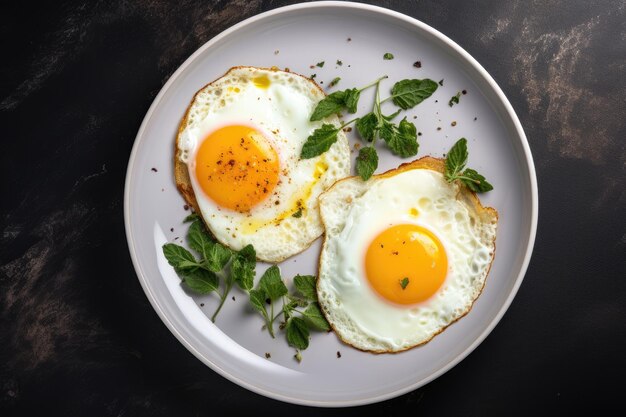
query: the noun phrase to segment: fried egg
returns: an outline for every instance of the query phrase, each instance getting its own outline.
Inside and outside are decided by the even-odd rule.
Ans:
[[[425,343],[468,312],[483,289],[495,252],[497,213],[495,209],[482,206],[474,193],[455,183],[448,183],[443,176],[444,160],[426,157],[364,181],[354,176],[339,181],[320,196],[320,211],[326,231],[319,262],[318,297],[323,313],[341,340],[361,350],[379,353],[402,351]]]
[[[299,156],[303,145],[310,134],[324,123],[339,125],[338,117],[334,115],[322,121],[310,122],[309,118],[315,106],[326,95],[312,79],[287,71],[250,67],[234,67],[221,77],[197,92],[180,127],[177,143],[177,158],[186,165],[189,181],[201,216],[218,241],[237,251],[248,244],[254,245],[259,261],[278,262],[305,249],[323,233],[318,207],[318,195],[337,180],[350,174],[350,156],[347,138],[343,132],[339,133],[337,142],[325,153],[315,158],[301,160]],[[183,181],[176,180],[182,192],[187,190]]]

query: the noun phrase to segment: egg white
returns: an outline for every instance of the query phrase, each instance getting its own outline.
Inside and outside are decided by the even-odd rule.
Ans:
[[[340,181],[320,196],[320,210],[326,229],[325,239],[320,259],[318,286],[318,295],[322,309],[334,330],[343,341],[362,350],[377,352],[398,352],[426,342],[468,311],[481,292],[494,255],[496,226],[494,219],[481,216],[466,202],[458,197],[458,185],[447,183],[440,172],[427,169],[413,169],[390,176],[375,176],[366,182],[354,177]],[[396,304],[382,298],[371,286],[366,277],[364,258],[370,243],[379,233],[395,224],[415,224],[428,229],[438,237],[446,251],[448,262],[448,270],[445,281],[436,293],[425,301],[408,306]],[[411,214],[412,207],[420,213],[416,216]]]

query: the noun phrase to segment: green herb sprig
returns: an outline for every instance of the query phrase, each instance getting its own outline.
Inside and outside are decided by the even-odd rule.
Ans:
[[[480,174],[476,171],[470,168],[464,169],[468,159],[467,141],[465,138],[461,138],[454,144],[446,156],[445,165],[445,170],[444,174],[447,181],[450,182],[458,180],[471,190],[477,193],[482,193],[492,190],[493,186]]]
[[[309,275],[296,275],[293,280],[295,291],[290,294],[281,276],[279,266],[273,265],[267,269],[260,279],[257,286],[249,291],[251,305],[265,318],[265,327],[273,339],[275,336],[274,325],[277,319],[282,316],[279,328],[285,330],[286,338],[289,345],[300,350],[304,350],[309,346],[310,330],[319,330],[326,331],[330,330],[330,326],[322,313],[319,305],[315,288],[316,277]],[[275,313],[275,304],[280,300],[282,305],[279,311]]]
[[[319,102],[310,117],[310,121],[318,121],[333,114],[337,114],[345,110],[349,113],[356,113],[361,92],[372,86],[376,87],[375,99],[372,111],[359,118],[354,119],[337,126],[325,123],[319,128],[315,129],[304,144],[301,153],[301,159],[313,158],[325,152],[336,142],[339,131],[352,123],[356,122],[356,129],[362,139],[370,144],[361,148],[356,161],[356,172],[364,180],[369,179],[377,169],[378,163],[378,156],[374,146],[377,139],[381,137],[394,154],[403,157],[416,156],[418,149],[416,126],[404,118],[397,124],[391,122],[401,111],[411,109],[432,95],[438,89],[438,83],[429,79],[407,79],[396,82],[391,89],[391,95],[383,100],[380,99],[380,83],[388,76],[384,76],[360,89],[353,88],[334,92]],[[384,115],[380,106],[387,101],[391,101],[400,109],[389,115]]]
[[[238,252],[230,250],[216,241],[212,235],[208,232],[200,218],[195,214],[187,217],[184,222],[191,222],[186,236],[189,247],[197,253],[198,257],[184,247],[173,243],[164,244],[162,250],[169,264],[172,265],[186,287],[197,294],[208,294],[215,291],[220,299],[220,303],[210,319],[214,322],[235,282],[243,289],[251,287],[255,275],[256,259],[256,254],[252,245],[248,245]]]
[[[235,283],[248,294],[251,306],[263,316],[266,328],[271,337],[275,338],[275,322],[282,316],[279,328],[284,329],[288,344],[297,350],[295,357],[300,361],[302,357],[300,352],[309,346],[310,330],[330,331],[330,326],[321,311],[317,298],[315,276],[307,275],[296,275],[293,280],[295,290],[290,293],[281,276],[279,267],[275,265],[269,267],[260,278],[258,284],[254,288],[254,280],[256,272],[256,253],[252,245],[247,245],[239,251],[232,251],[216,241],[206,228],[198,215],[192,214],[184,220],[190,224],[187,234],[187,244],[197,255],[184,247],[173,243],[165,243],[162,248],[168,263],[172,265],[187,289],[198,294],[216,293],[221,301],[210,319],[214,322]],[[276,313],[275,306],[279,300],[283,304]]]

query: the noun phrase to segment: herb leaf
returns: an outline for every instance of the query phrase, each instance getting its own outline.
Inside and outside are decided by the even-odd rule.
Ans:
[[[460,90],[456,95],[452,96],[448,103],[451,108],[454,104],[458,104],[459,103],[459,99],[461,95],[461,94]]]
[[[328,88],[333,87],[338,84],[338,83],[341,79],[340,77],[336,77],[329,83]]]
[[[286,337],[289,345],[299,349],[303,350],[307,348],[309,344],[309,331],[306,322],[302,318],[298,317],[290,317],[287,322],[286,329]]]
[[[251,305],[258,311],[262,314],[264,318],[268,321],[269,319],[265,305],[265,300],[267,299],[267,295],[265,293],[262,289],[251,289],[249,292],[249,297]]]
[[[304,296],[304,298],[310,301],[317,301],[316,284],[316,277],[311,275],[296,275],[294,278],[294,285],[297,291]]]
[[[346,91],[337,91],[330,94],[320,101],[319,101],[314,110],[310,118],[310,121],[317,121],[321,120],[326,117],[340,112],[345,105],[345,101]]]
[[[280,271],[277,265],[273,265],[267,269],[260,279],[259,284],[259,288],[263,290],[267,296],[272,302],[287,294],[288,290],[281,278]]]
[[[370,112],[357,120],[355,125],[358,132],[361,137],[367,141],[372,142],[376,135],[378,127],[378,120],[377,116],[374,112]]]
[[[211,242],[208,247],[208,249],[205,253],[205,260],[207,264],[209,270],[215,272],[219,272],[224,268],[231,258],[232,254],[230,250],[223,246],[219,243],[215,242]]]
[[[349,113],[356,114],[358,102],[360,98],[360,90],[355,88],[351,88],[353,89],[348,89],[344,90],[346,94],[344,99],[344,103]]]
[[[467,141],[465,138],[461,138],[454,144],[448,153],[446,157],[445,166],[445,176],[449,183],[456,178],[459,172],[461,172],[465,166],[467,162],[468,156],[467,145]]]
[[[215,273],[201,268],[198,268],[180,272],[181,277],[186,286],[194,292],[200,294],[206,294],[217,290],[219,285],[218,278]]]
[[[480,174],[476,171],[470,168],[466,169],[461,173],[467,162],[468,157],[467,142],[466,138],[460,138],[453,146],[448,153],[445,162],[445,170],[444,174],[447,181],[451,182],[455,180],[459,180],[472,191],[478,193],[486,192],[492,190],[493,186],[486,181],[485,177]]]
[[[177,271],[194,268],[200,266],[193,255],[189,251],[183,247],[172,243],[167,243],[163,245],[163,252],[170,265],[174,267]]]
[[[390,60],[394,59],[394,55],[388,52],[384,54],[383,57],[384,60]]]
[[[301,218],[302,216],[302,207],[299,207],[297,211],[292,214],[292,217],[297,218]]]
[[[313,302],[307,307],[303,313],[303,315],[306,321],[315,328],[326,331],[330,330],[330,325],[324,316],[317,302]]]
[[[183,223],[186,223],[194,221],[201,218],[200,217],[197,213],[190,213],[183,221]]]
[[[328,150],[336,142],[338,133],[340,129],[330,124],[323,124],[319,129],[315,129],[311,136],[308,137],[302,148],[300,157],[303,159],[308,159],[320,155]]]
[[[360,97],[360,91],[355,88],[351,89],[348,89],[334,92],[328,95],[317,104],[310,118],[310,121],[319,121],[330,115],[339,113],[346,107],[350,113],[356,113],[358,101]]]
[[[430,79],[407,79],[396,82],[391,91],[394,104],[404,110],[412,108],[433,94],[438,89],[438,83]]]
[[[378,156],[375,147],[370,146],[360,148],[359,154],[356,159],[356,171],[359,176],[364,180],[368,180],[374,173],[378,166]]]
[[[418,148],[416,128],[414,124],[407,121],[406,117],[400,122],[399,126],[386,122],[384,124],[380,131],[380,135],[386,142],[394,154],[403,157],[413,156],[417,154]]]
[[[254,279],[256,263],[256,253],[252,245],[249,244],[243,248],[237,253],[234,255],[230,270],[231,278],[237,283],[239,287],[247,291],[251,290],[254,283]]]
[[[463,173],[462,177],[460,178],[463,183],[474,192],[479,193],[490,191],[494,188],[492,185],[486,181],[485,177],[480,174],[473,169],[467,168]]]
[[[406,289],[407,285],[409,284],[409,280],[408,277],[404,277],[400,282],[400,285],[403,290]]]
[[[208,233],[205,228],[205,227],[200,219],[196,219],[191,225],[188,230],[187,235],[187,240],[190,247],[200,253],[205,260],[210,247],[210,246],[214,241]]]

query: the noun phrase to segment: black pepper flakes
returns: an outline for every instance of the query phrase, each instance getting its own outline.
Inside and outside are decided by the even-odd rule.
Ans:
[[[154,166],[153,168],[152,166],[151,171],[155,172],[159,172],[158,171]]]
[[[412,65],[416,68],[421,68],[422,66],[421,61],[417,61]]]
[[[271,358],[271,354],[268,352],[265,353],[265,358],[269,359]]]
[[[336,353],[337,358],[341,358],[341,353],[342,352],[338,351]]]
[[[457,125],[457,122],[456,121],[452,121],[451,123],[451,127],[452,125],[453,127]]]
[[[189,210],[189,205],[185,204],[183,207],[185,211]]]

